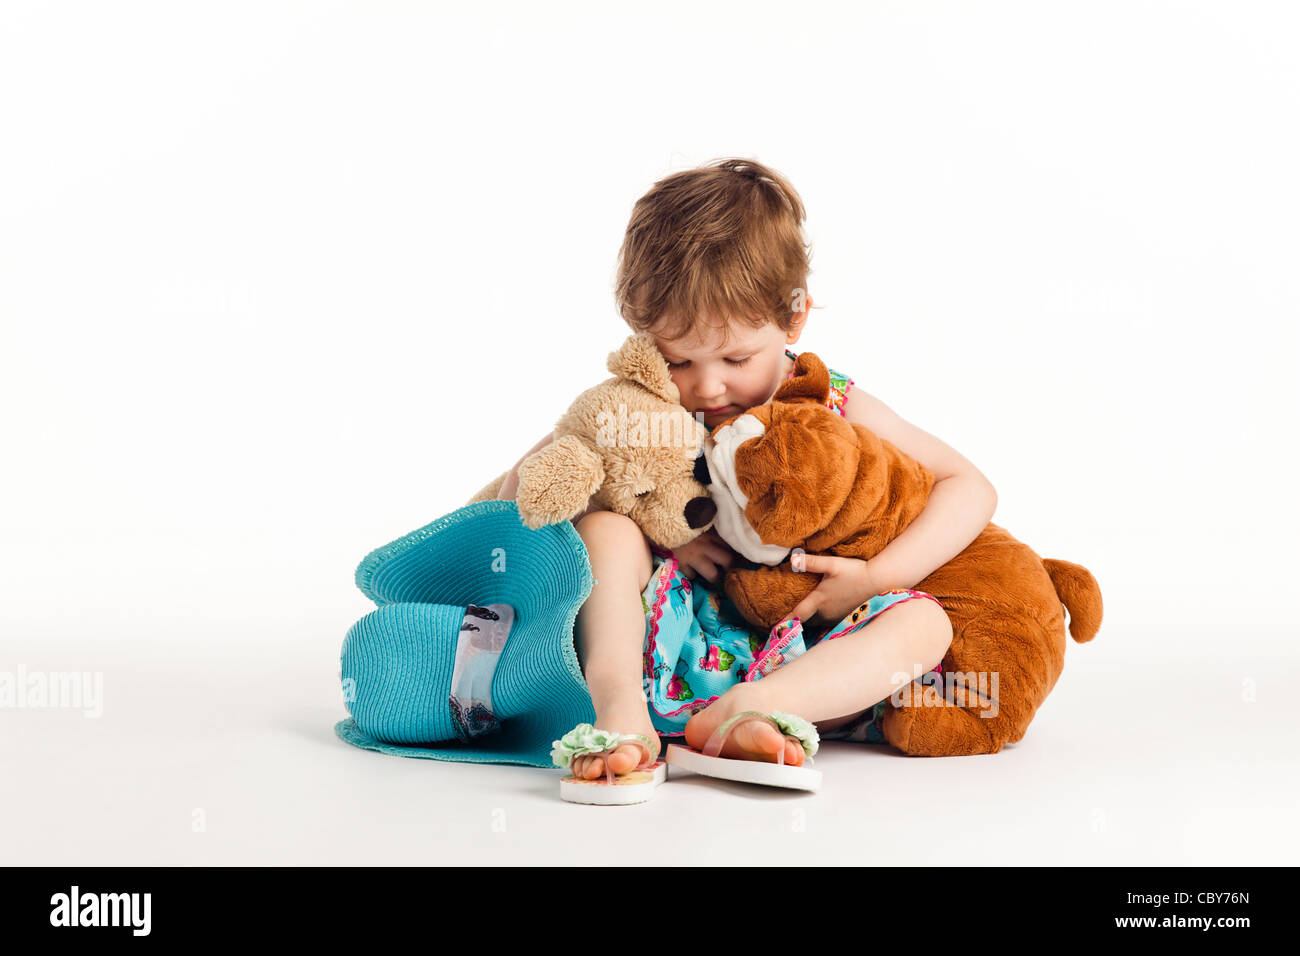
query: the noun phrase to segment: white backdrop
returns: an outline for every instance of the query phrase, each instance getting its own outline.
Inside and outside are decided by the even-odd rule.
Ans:
[[[350,579],[365,552],[456,507],[544,435],[577,392],[605,377],[604,356],[628,334],[612,303],[615,256],[633,202],[660,176],[722,156],[754,157],[788,175],[808,205],[816,312],[801,344],[973,461],[999,489],[998,521],[1042,553],[1087,564],[1103,586],[1107,619],[1097,651],[1202,655],[1240,646],[1294,653],[1298,628],[1280,606],[1291,587],[1296,417],[1300,77],[1292,57],[1296,20],[1285,4],[955,3],[745,7],[661,4],[641,13],[602,4],[425,8],[410,3],[9,6],[0,43],[0,245],[4,434],[2,626],[6,634],[202,641],[341,631],[368,606]]]
[[[1105,621],[1095,643],[1070,647],[1066,669],[1153,674],[1169,658],[1206,661],[1205,720],[1249,679],[1286,696],[1300,633],[1283,604],[1293,590],[1297,411],[1297,264],[1300,260],[1300,80],[1295,7],[1284,3],[1028,2],[654,4],[176,3],[6,4],[0,18],[0,389],[5,463],[0,500],[0,643],[49,648],[133,640],[167,655],[246,642],[333,669],[346,628],[372,605],[353,587],[353,570],[365,553],[457,507],[546,433],[577,392],[606,377],[604,357],[629,334],[612,301],[616,254],[633,202],[663,175],[724,156],[752,157],[787,174],[808,205],[816,312],[800,344],[969,458],[998,488],[997,521],[1040,553],[1089,566],[1105,593]]]

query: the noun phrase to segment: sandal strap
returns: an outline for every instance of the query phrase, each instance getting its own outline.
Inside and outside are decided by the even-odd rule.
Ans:
[[[706,743],[702,751],[705,756],[717,757],[730,734],[738,727],[750,721],[765,722],[782,732],[786,740],[797,742],[804,750],[806,757],[811,758],[817,751],[819,744],[819,736],[814,726],[803,718],[778,711],[767,713],[755,711],[746,711],[734,715],[717,728]],[[776,763],[784,765],[785,747],[778,750]]]

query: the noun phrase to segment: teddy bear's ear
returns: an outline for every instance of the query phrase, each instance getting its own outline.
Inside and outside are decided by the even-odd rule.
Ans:
[[[791,377],[779,387],[773,396],[772,401],[787,402],[807,401],[817,404],[825,404],[829,397],[830,383],[829,370],[815,353],[805,351],[798,356]]]
[[[637,382],[658,396],[674,404],[680,404],[679,391],[672,381],[667,363],[657,348],[650,333],[639,333],[629,337],[620,348],[608,355],[607,368],[614,375]]]
[[[605,474],[601,456],[580,437],[572,435],[565,435],[526,458],[519,466],[516,499],[522,523],[534,529],[572,519],[588,505],[590,497],[604,484]]]

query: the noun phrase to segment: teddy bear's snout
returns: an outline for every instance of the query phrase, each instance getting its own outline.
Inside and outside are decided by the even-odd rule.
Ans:
[[[716,514],[716,506],[710,497],[696,497],[687,502],[684,510],[684,514],[689,527],[693,529],[701,528],[713,520]]]

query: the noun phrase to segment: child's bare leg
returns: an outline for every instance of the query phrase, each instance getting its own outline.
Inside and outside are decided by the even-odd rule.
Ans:
[[[700,750],[717,727],[733,714],[746,710],[769,711],[774,709],[802,716],[824,730],[839,726],[890,695],[898,686],[891,678],[900,672],[912,679],[915,674],[927,672],[940,662],[952,639],[951,623],[945,611],[932,600],[914,599],[892,607],[855,633],[830,641],[822,641],[797,658],[756,682],[738,685],[691,719],[685,729],[687,743]],[[800,765],[804,758],[803,750],[770,725],[755,722],[742,725],[729,737],[721,756],[773,760],[784,743],[786,764]]]
[[[643,734],[657,740],[643,691],[642,676],[646,623],[640,597],[652,573],[651,555],[643,532],[631,519],[613,512],[596,511],[580,519],[575,527],[586,545],[596,583],[577,615],[577,652],[591,694],[598,728],[621,733]],[[610,769],[618,775],[634,769],[643,757],[642,749],[633,744],[624,744],[609,757]],[[603,757],[586,756],[575,759],[571,770],[577,778],[592,779],[604,775]]]

